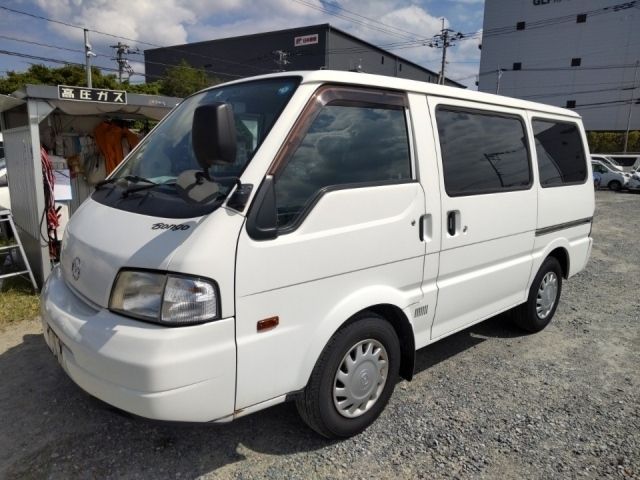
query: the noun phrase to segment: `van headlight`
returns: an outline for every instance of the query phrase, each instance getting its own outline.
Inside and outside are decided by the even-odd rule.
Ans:
[[[109,304],[110,310],[130,317],[172,326],[188,325],[206,322],[219,318],[219,306],[217,288],[213,282],[206,279],[177,274],[154,272],[139,270],[121,270],[116,278],[112,291]]]

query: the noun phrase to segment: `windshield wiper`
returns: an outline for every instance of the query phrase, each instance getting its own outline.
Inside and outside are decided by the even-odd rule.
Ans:
[[[140,183],[142,182],[155,185],[157,184],[151,180],[135,175],[127,175],[123,177],[114,177],[100,181],[100,182],[96,183],[95,188],[96,190],[100,188],[105,185],[113,183],[119,180],[126,180],[131,183]]]
[[[130,194],[145,190],[151,189],[156,187],[165,186],[171,186],[176,185],[176,181],[172,181],[160,183],[151,182],[150,180],[146,180],[151,183],[149,184],[140,186],[136,186],[125,189],[122,193],[122,198],[127,198]]]

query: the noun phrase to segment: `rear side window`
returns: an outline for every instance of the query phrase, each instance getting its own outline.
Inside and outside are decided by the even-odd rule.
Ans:
[[[279,228],[287,228],[293,225],[321,191],[331,188],[346,188],[374,184],[406,181],[411,179],[411,164],[407,126],[404,108],[382,105],[334,104],[330,103],[321,109],[284,167],[277,175],[275,181],[276,202]]]
[[[633,166],[635,163],[640,157],[627,156],[621,157],[612,156],[611,159],[615,161],[617,165],[624,166]]]
[[[542,187],[550,187],[584,183],[587,178],[587,164],[581,136],[577,124],[566,122],[557,122],[549,120],[542,120],[536,119],[532,123],[535,139],[540,182]]]
[[[516,116],[447,107],[438,107],[436,117],[442,156],[445,188],[448,196],[456,196],[480,194],[527,189],[531,186],[531,171],[524,125],[522,119]]]

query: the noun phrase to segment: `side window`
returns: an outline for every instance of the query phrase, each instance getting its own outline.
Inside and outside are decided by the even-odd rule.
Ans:
[[[488,113],[451,107],[437,107],[436,118],[442,156],[445,189],[449,197],[528,189],[531,185],[531,172],[524,124],[520,117],[495,113]]]
[[[532,123],[535,139],[540,182],[542,187],[550,187],[583,183],[587,180],[587,164],[580,133],[576,124],[567,122],[559,122],[548,120],[534,119]]]
[[[275,176],[275,190],[279,229],[292,226],[313,200],[324,189],[330,187],[347,187],[385,182],[393,183],[411,179],[411,163],[405,111],[402,107],[389,106],[352,104],[342,102],[322,107],[282,170]]]

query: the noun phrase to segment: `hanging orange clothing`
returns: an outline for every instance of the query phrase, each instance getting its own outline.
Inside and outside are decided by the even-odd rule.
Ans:
[[[95,140],[105,160],[105,168],[107,175],[109,174],[117,167],[124,157],[122,145],[122,139],[126,140],[129,144],[130,149],[136,146],[139,141],[138,137],[132,132],[126,128],[120,127],[112,123],[107,122],[103,122],[98,125],[94,131]]]

